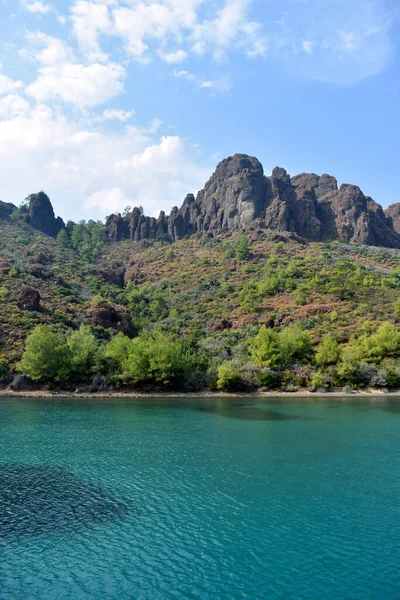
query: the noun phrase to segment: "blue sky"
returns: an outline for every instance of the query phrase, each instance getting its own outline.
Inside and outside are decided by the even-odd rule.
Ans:
[[[268,175],[275,165],[283,166],[293,175],[305,171],[334,174],[340,182],[355,183],[385,207],[400,200],[398,179],[400,163],[400,63],[399,59],[400,9],[396,0],[0,0],[0,199],[19,204],[29,193],[43,189],[49,194],[57,213],[67,219],[101,218],[128,205],[143,205],[147,214],[153,215],[181,204],[186,194],[201,189],[220,159],[240,151],[259,157]]]

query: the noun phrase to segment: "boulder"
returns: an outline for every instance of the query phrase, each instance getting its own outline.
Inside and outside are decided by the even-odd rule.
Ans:
[[[86,313],[89,324],[102,327],[109,330],[111,328],[122,332],[129,337],[133,337],[136,333],[132,323],[132,320],[128,310],[124,307],[120,306],[115,306],[105,303],[99,307],[92,307],[87,309]]]
[[[39,291],[29,286],[23,288],[19,294],[17,302],[18,306],[21,310],[32,311],[39,311],[41,298]]]

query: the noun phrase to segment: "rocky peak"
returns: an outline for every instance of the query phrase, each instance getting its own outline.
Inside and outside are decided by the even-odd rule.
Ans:
[[[1,219],[5,219],[9,218],[12,213],[16,208],[16,206],[11,203],[7,203],[2,201],[0,201],[0,217]]]
[[[396,232],[400,234],[400,203],[395,203],[391,205],[390,205],[384,212],[391,225]]]
[[[393,229],[394,219],[400,231],[400,208],[391,208],[386,216],[381,207],[370,198],[366,197],[358,186],[343,184],[339,190],[336,178],[326,174],[303,173],[291,178],[284,168],[275,167],[270,177],[265,176],[262,165],[256,158],[242,154],[237,154],[221,161],[205,186],[196,196],[188,193],[180,209],[174,206],[168,218],[163,212],[157,220],[132,213],[130,227],[127,232],[121,215],[113,215],[107,221],[109,239],[130,239],[137,240],[167,236],[172,242],[196,232],[215,233],[236,229],[264,228],[282,232],[291,232],[306,239],[320,241],[340,239],[350,242],[400,248],[400,237]]]
[[[55,217],[53,208],[49,198],[43,191],[36,194],[31,194],[28,198],[29,203],[28,208],[28,213],[25,218],[25,221],[34,228],[50,236],[55,237],[65,226],[63,220],[59,217]]]
[[[272,179],[275,180],[281,180],[283,183],[290,184],[291,182],[290,176],[284,168],[279,167],[275,167],[272,172]]]

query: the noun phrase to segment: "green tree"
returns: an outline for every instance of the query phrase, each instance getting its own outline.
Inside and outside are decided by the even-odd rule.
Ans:
[[[98,365],[99,355],[99,345],[97,340],[93,334],[90,327],[82,324],[78,330],[73,332],[67,341],[68,349],[69,347],[71,353],[70,366],[72,372],[76,378],[80,381],[86,380],[96,369]]]
[[[236,249],[237,255],[240,260],[247,260],[250,256],[251,254],[250,247],[247,236],[244,234],[242,235],[241,235],[236,245]]]
[[[286,367],[291,365],[295,362],[310,359],[312,352],[312,344],[309,334],[301,328],[301,326],[297,324],[293,324],[283,329],[279,335],[280,361],[282,366]]]
[[[322,341],[318,347],[317,352],[315,358],[317,364],[323,366],[335,365],[339,362],[341,355],[341,349],[339,344],[335,338],[330,334],[324,336]]]
[[[47,325],[38,325],[28,337],[26,341],[25,348],[21,361],[18,365],[18,369],[23,372],[34,381],[45,382],[66,382],[70,373],[71,353],[69,348],[65,342]]]
[[[260,329],[256,337],[250,340],[250,355],[255,364],[260,367],[266,367],[270,369],[275,369],[279,367],[281,361],[279,339],[277,331],[273,329],[267,329],[264,324]]]
[[[71,242],[68,234],[66,229],[62,228],[64,229],[61,229],[57,236],[56,240],[58,245],[61,249],[64,249],[71,248]]]

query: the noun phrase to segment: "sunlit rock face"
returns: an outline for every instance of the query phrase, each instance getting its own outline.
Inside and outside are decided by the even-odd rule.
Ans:
[[[171,241],[176,241],[196,232],[206,232],[217,233],[231,230],[268,229],[280,232],[292,232],[308,240],[318,241],[341,240],[353,243],[362,243],[387,247],[400,248],[400,236],[395,230],[397,226],[400,232],[400,211],[393,207],[386,215],[381,206],[363,194],[359,187],[345,184],[339,188],[335,178],[326,174],[319,176],[312,173],[305,173],[292,177],[282,167],[276,167],[270,177],[264,176],[262,164],[255,158],[240,153],[221,161],[205,186],[196,196],[188,193],[180,209],[174,206],[168,218],[163,212],[157,220],[146,217],[136,208],[126,218],[113,214],[106,222],[109,241],[154,239],[167,237]]]
[[[127,505],[99,486],[82,480],[66,468],[53,466],[35,466],[7,464],[0,466],[0,542],[8,542],[17,539],[51,533],[63,533],[80,529],[91,525],[111,522],[124,519],[128,513]]]
[[[400,202],[396,203],[395,203],[390,206],[384,211],[387,218],[389,219],[390,223],[395,231],[399,234],[400,234]]]

